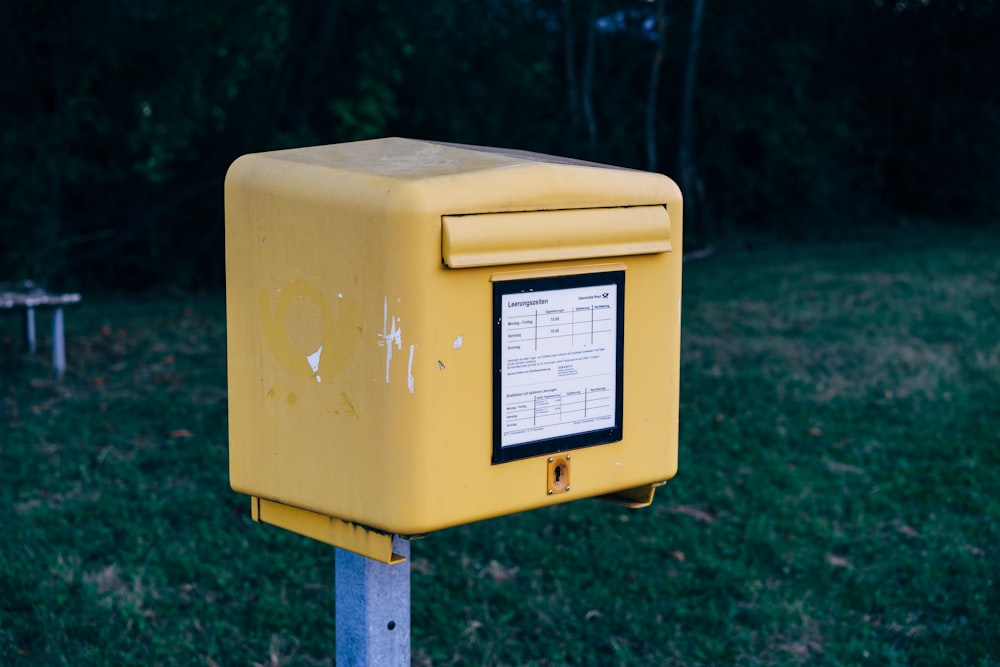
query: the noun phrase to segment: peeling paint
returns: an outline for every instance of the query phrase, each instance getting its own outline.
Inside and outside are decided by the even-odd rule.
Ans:
[[[304,280],[294,280],[281,289],[259,291],[260,324],[263,330],[266,346],[288,375],[298,381],[313,383],[328,382],[339,376],[353,356],[362,336],[365,326],[364,308],[360,302],[345,296],[333,302],[319,286]]]
[[[407,372],[407,385],[410,393],[413,394],[415,390],[414,385],[415,380],[412,371],[415,350],[416,344],[411,344],[409,348],[409,356]]]
[[[444,363],[440,360],[437,361],[440,370],[444,370],[446,367]]]
[[[317,383],[321,383],[321,378],[318,372],[323,345],[321,344],[315,352],[306,357],[308,363],[314,374]]]
[[[401,319],[394,316],[390,318],[388,314],[388,297],[384,297],[383,322],[383,332],[379,334],[380,340],[379,345],[386,347],[386,361],[385,382],[390,383],[390,376],[391,362],[393,354],[392,347],[394,343],[400,351],[402,348],[402,329],[397,326]]]
[[[463,335],[458,335],[453,342],[453,349],[457,350],[462,348],[463,342]]]

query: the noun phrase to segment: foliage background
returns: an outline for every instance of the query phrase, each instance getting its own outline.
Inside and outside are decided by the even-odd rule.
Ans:
[[[1000,89],[993,80],[1000,57],[1000,4],[992,0],[911,0],[705,1],[697,51],[692,51],[694,0],[483,0],[403,2],[358,0],[158,1],[54,2],[50,0],[4,0],[0,34],[0,263],[5,277],[120,288],[219,286],[223,280],[221,191],[226,168],[240,153],[392,135],[527,149],[663,171],[682,179],[689,204],[689,239],[696,244],[772,239],[843,238],[871,228],[920,219],[975,224],[996,217],[1000,168]],[[690,177],[678,166],[685,73],[697,64],[691,99]]]

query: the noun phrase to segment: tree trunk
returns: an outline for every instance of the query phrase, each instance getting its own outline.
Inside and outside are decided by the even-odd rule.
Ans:
[[[702,212],[700,191],[693,154],[694,133],[693,112],[693,102],[702,24],[704,11],[704,0],[695,0],[690,31],[690,40],[683,86],[678,157],[678,176],[682,190],[685,194],[685,205],[687,217],[691,223],[704,225],[707,221],[697,218]]]
[[[651,70],[646,111],[646,137],[647,171],[658,171],[658,158],[656,128],[658,92],[666,41],[665,0],[657,0],[655,25],[657,37],[657,42]]]
[[[570,120],[570,133],[575,143],[580,125],[579,108],[579,95],[575,54],[575,37],[571,4],[571,0],[562,0],[564,35],[565,66],[566,70],[568,107]]]
[[[593,159],[597,158],[598,133],[592,98],[592,88],[597,37],[596,32],[596,3],[592,2],[588,13],[585,57],[581,95],[581,103],[583,110],[587,133],[587,142],[588,158]]]

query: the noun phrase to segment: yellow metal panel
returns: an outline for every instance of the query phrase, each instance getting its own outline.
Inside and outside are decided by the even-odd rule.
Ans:
[[[362,548],[342,530],[325,527],[312,514],[375,533],[410,535],[577,499],[626,492],[670,479],[676,472],[682,211],[680,192],[664,175],[562,161],[558,158],[396,139],[245,155],[232,165],[226,179],[227,314],[231,483],[235,490],[260,499],[260,519],[349,548]],[[532,277],[625,270],[622,440],[572,451],[572,485],[566,492],[549,494],[547,455],[493,465],[493,283]],[[614,249],[613,233],[594,257],[507,257],[517,263],[452,269],[442,263],[444,217],[554,211],[553,223],[572,245],[572,213],[649,207],[670,211],[669,226],[643,239],[664,232],[672,251],[630,254]],[[501,246],[503,229],[487,225]],[[534,236],[551,246],[551,232]],[[593,235],[601,234],[589,223],[580,223]]]
[[[627,489],[617,492],[601,496],[600,499],[614,504],[630,508],[639,508],[648,506],[652,503],[654,495],[656,489],[666,484],[666,480],[664,481],[655,483],[633,489]]]
[[[396,564],[406,560],[392,551],[393,535],[334,518],[257,498],[253,498],[253,520],[278,526],[304,536],[349,550],[372,559],[389,564]]]
[[[640,206],[597,209],[475,214],[443,217],[443,260],[451,268],[513,264],[665,252],[671,250],[669,218],[665,206]]]
[[[520,280],[568,275],[575,275],[619,271],[624,271],[629,267],[623,262],[593,263],[588,263],[574,266],[561,264],[556,266],[550,266],[544,265],[529,269],[506,270],[493,273],[489,277],[491,282],[514,280]]]

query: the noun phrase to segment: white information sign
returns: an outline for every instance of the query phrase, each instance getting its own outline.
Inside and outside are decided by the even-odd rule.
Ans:
[[[571,436],[616,427],[617,386],[619,350],[618,332],[619,284],[609,283],[559,289],[501,294],[499,305],[499,393],[500,447],[505,448],[542,440]]]

